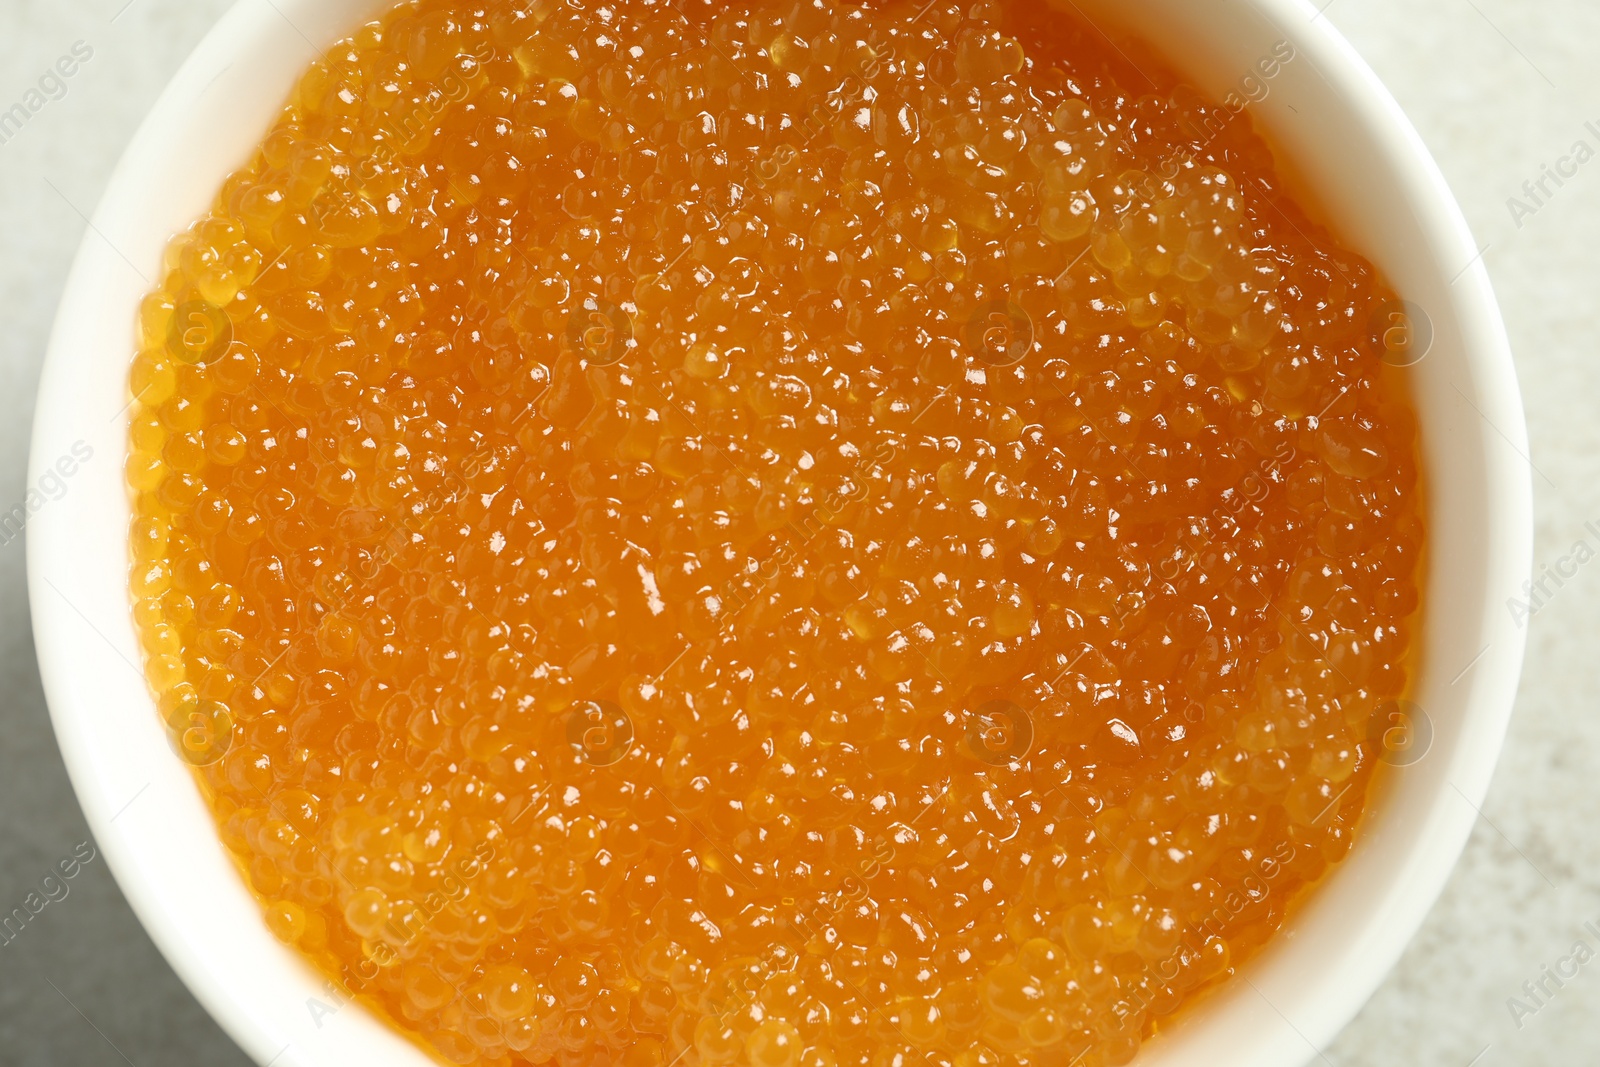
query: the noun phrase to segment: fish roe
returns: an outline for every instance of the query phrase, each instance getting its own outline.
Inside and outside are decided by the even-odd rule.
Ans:
[[[263,143],[167,255],[163,283],[142,305],[131,383],[132,594],[148,684],[274,934],[445,1064],[817,1067],[1121,1064],[1199,993],[1227,980],[1348,848],[1406,694],[1423,546],[1405,305],[1293,200],[1242,107],[1210,100],[1043,2],[761,3],[412,0],[333,47],[303,77]],[[1260,68],[1267,78],[1295,59],[1283,45]]]

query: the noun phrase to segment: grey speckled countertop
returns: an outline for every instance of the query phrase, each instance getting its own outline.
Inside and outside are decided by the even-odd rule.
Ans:
[[[1479,238],[1507,320],[1530,418],[1537,512],[1537,561],[1554,563],[1600,513],[1600,162],[1586,164],[1530,214],[1508,203],[1583,139],[1600,148],[1585,122],[1600,118],[1600,2],[1578,0],[1331,0],[1327,12],[1389,85],[1437,157]],[[1587,920],[1600,925],[1600,788],[1600,657],[1590,642],[1600,637],[1600,569],[1583,568],[1532,619],[1528,662],[1508,742],[1480,822],[1448,888],[1392,976],[1323,1058],[1334,1065],[1571,1065],[1600,1061],[1600,962],[1590,962],[1533,1013],[1514,1018],[1506,1002],[1569,952]],[[43,102],[20,131],[0,135],[0,502],[21,501],[33,395],[53,310],[74,250],[120,151],[169,76],[227,5],[227,0],[0,0],[0,112],[19,101]],[[111,1064],[223,1067],[247,1062],[178,982],[137,923],[97,857],[67,883],[70,891],[0,950],[0,1064],[28,1067]],[[29,635],[22,542],[0,539],[0,910],[9,911],[88,836],[49,728]],[[48,94],[27,95],[74,45],[93,54]]]

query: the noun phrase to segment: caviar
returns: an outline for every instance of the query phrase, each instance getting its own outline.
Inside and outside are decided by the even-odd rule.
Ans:
[[[1347,848],[1406,681],[1422,547],[1414,422],[1392,341],[1390,293],[1288,196],[1249,121],[1125,57],[1096,32],[1039,3],[701,4],[415,0],[336,45],[305,76],[253,159],[229,178],[211,212],[172,244],[163,284],[141,308],[127,476],[135,497],[130,583],[150,687],[274,933],[448,1064],[759,1066],[1121,1064],[1182,1005],[1234,973]]]

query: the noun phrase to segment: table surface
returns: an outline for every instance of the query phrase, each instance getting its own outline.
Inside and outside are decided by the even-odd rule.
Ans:
[[[1477,236],[1506,317],[1529,415],[1537,521],[1536,562],[1555,565],[1600,515],[1600,421],[1587,397],[1600,395],[1593,299],[1600,282],[1600,165],[1581,169],[1530,215],[1510,201],[1583,140],[1600,149],[1600,91],[1600,2],[1578,0],[1332,0],[1326,12],[1388,84],[1439,161]],[[1329,1065],[1526,1065],[1590,1063],[1600,1030],[1600,962],[1581,969],[1529,1013],[1511,1011],[1524,986],[1571,953],[1577,939],[1600,948],[1582,924],[1600,921],[1600,839],[1587,829],[1600,810],[1594,767],[1600,756],[1600,721],[1589,702],[1600,689],[1600,658],[1587,643],[1600,633],[1600,574],[1581,568],[1531,620],[1527,665],[1503,758],[1470,843],[1441,900],[1378,993],[1321,1057]],[[0,0],[0,112],[23,99],[62,55],[93,50],[86,63],[0,150],[0,503],[22,501],[33,398],[53,312],[71,259],[116,159],[169,76],[227,6],[229,0]],[[0,955],[0,1061],[25,1067],[126,1063],[229,1067],[248,1063],[170,971],[124,902],[102,859],[91,859],[53,902]],[[0,912],[9,912],[89,836],[51,734],[31,646],[21,537],[0,545],[0,797]]]

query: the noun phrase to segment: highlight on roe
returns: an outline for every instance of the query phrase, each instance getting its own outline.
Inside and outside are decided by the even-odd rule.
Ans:
[[[273,932],[444,1062],[462,1064],[1121,1065],[1186,1003],[1234,973],[1350,846],[1392,707],[1405,694],[1422,548],[1414,419],[1386,332],[1391,294],[1290,198],[1250,124],[1044,3],[458,3],[412,0],[330,49],[305,75],[260,149],[170,250],[162,285],[144,301],[131,383],[132,591],[148,681]]]

